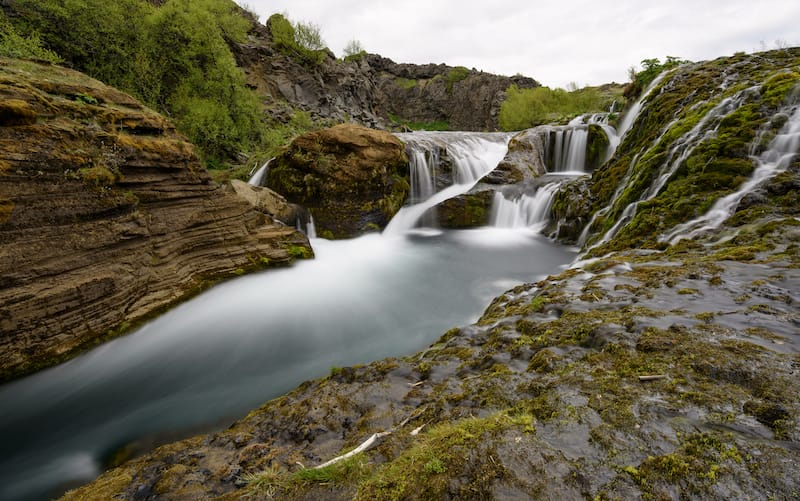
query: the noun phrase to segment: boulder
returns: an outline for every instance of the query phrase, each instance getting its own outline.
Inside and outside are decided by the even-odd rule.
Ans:
[[[347,238],[383,228],[402,206],[409,192],[409,171],[403,143],[390,133],[351,124],[343,124],[309,133],[296,138],[271,164],[265,185],[281,194],[290,202],[299,204],[309,209],[314,218],[318,234],[325,238]]]

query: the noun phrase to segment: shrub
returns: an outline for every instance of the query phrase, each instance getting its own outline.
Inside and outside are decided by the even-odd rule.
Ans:
[[[604,111],[611,103],[597,89],[590,87],[579,89],[569,92],[563,89],[551,89],[547,87],[539,87],[528,89],[521,89],[513,85],[506,90],[507,98],[501,105],[499,124],[502,129],[507,131],[520,130],[547,123],[563,122],[581,114]]]
[[[39,35],[37,32],[31,32],[26,36],[21,36],[9,22],[0,9],[0,55],[7,57],[39,60],[48,62],[55,64],[62,62],[61,57],[54,52],[44,47]]]

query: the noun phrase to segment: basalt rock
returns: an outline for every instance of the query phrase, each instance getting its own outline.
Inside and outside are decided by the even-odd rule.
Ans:
[[[400,208],[408,195],[409,181],[408,163],[402,142],[389,133],[351,124],[342,124],[334,127],[309,133],[295,139],[272,163],[268,172],[266,184],[292,202],[302,205],[312,212],[319,235],[329,238],[345,238],[383,228]]]
[[[247,42],[232,47],[240,67],[244,68],[248,83],[267,101],[269,112],[278,120],[286,120],[294,108],[309,112],[313,118],[338,122],[349,121],[373,128],[394,129],[403,124],[436,124],[455,130],[497,130],[500,106],[506,97],[505,91],[512,84],[522,88],[537,87],[539,83],[530,78],[520,76],[506,77],[458,67],[430,64],[426,65],[400,64],[375,54],[367,54],[346,60],[338,60],[327,50],[315,64],[290,55],[278,49],[269,28],[254,21]]]
[[[257,211],[239,197],[213,183],[190,146],[165,119],[128,96],[70,69],[0,58],[0,314],[0,379],[5,379],[51,365],[123,331],[219,279],[256,268],[290,263],[289,246],[309,247],[305,236]]]

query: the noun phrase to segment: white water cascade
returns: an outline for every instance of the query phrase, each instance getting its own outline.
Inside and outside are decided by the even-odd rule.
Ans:
[[[541,231],[549,220],[550,211],[561,182],[551,182],[539,188],[532,197],[524,194],[512,200],[507,200],[500,191],[495,193],[492,210],[491,225],[495,227],[506,228],[528,228],[537,232]]]
[[[758,93],[759,87],[755,86],[741,91],[734,96],[725,98],[706,113],[694,127],[672,143],[663,162],[664,168],[660,171],[658,176],[647,188],[637,200],[628,204],[624,209],[614,225],[604,234],[602,238],[592,245],[589,250],[597,247],[609,241],[629,222],[635,217],[639,204],[652,199],[659,194],[661,190],[698,145],[708,138],[714,137],[719,126],[724,118],[736,110],[748,99]],[[633,162],[627,176],[619,185],[627,185],[635,166]],[[662,137],[671,127],[676,122],[672,122],[662,133]],[[661,141],[660,136],[650,147],[654,147]],[[615,198],[608,206],[612,207],[616,202]]]
[[[268,160],[256,170],[255,167],[250,173],[251,176],[247,183],[254,186],[264,186],[265,184],[268,171],[270,163],[275,159],[271,158]]]
[[[717,200],[711,208],[702,216],[677,226],[669,233],[660,237],[659,241],[668,241],[671,245],[682,239],[691,239],[707,231],[716,229],[732,214],[743,197],[768,180],[787,169],[795,155],[800,154],[800,105],[796,105],[791,109],[780,112],[789,115],[789,119],[763,153],[754,159],[756,167],[750,179],[742,184],[737,191]],[[759,142],[757,137],[754,146]]]
[[[552,142],[552,152],[547,152],[547,157],[552,159],[552,166],[548,166],[549,172],[577,172],[581,173],[585,171],[586,157],[586,153],[588,141],[588,126],[570,123],[568,126],[557,127],[553,127],[551,134],[553,137]],[[547,147],[551,146],[548,140]]]
[[[404,207],[397,213],[384,230],[387,235],[404,233],[420,225],[430,225],[432,221],[432,209],[441,202],[467,192],[485,175],[492,171],[505,156],[511,135],[506,133],[423,132],[396,134],[406,145],[409,156],[412,183],[409,199],[413,204]],[[452,171],[447,173],[442,161],[445,154],[452,162]],[[437,184],[446,186],[437,188]]]

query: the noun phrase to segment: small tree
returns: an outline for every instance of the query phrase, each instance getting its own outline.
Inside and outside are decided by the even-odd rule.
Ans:
[[[310,22],[297,22],[294,27],[295,35],[295,41],[302,47],[309,50],[321,50],[325,48],[326,44],[322,38],[320,25]]]
[[[355,39],[351,39],[345,46],[343,50],[343,55],[345,59],[355,56],[361,55],[365,51],[360,41]]]

